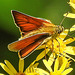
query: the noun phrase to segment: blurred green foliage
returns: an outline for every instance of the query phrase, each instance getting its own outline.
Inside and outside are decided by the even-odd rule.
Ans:
[[[58,25],[59,23],[60,25],[60,23],[63,18],[63,14],[69,11],[70,12],[71,12],[70,7],[70,6],[66,3],[70,1],[68,0],[0,0],[0,62],[4,62],[5,59],[9,60],[16,68],[18,71],[18,57],[17,53],[9,51],[7,47],[8,44],[16,40],[19,40],[17,39],[21,36],[20,35],[18,28],[15,25],[12,18],[11,11],[12,10],[16,10],[32,16],[37,17],[43,18],[51,20],[51,22]],[[35,51],[35,52],[25,59],[25,68],[37,57],[33,57],[36,55],[36,56],[41,52],[39,51]],[[69,28],[75,23],[75,19],[66,18],[64,22],[63,21],[63,25],[65,28]],[[6,73],[0,66],[0,73],[3,72],[1,73]],[[74,75],[75,72],[74,71],[69,75]],[[72,66],[75,64],[74,62]]]

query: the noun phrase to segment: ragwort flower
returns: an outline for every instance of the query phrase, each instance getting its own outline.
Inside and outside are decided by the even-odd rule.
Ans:
[[[74,13],[68,13],[68,15],[66,16],[67,13],[63,15],[65,16],[69,18],[75,18],[75,4],[75,0],[70,0],[70,2],[69,3],[72,8],[72,10]]]
[[[24,60],[19,60],[19,72],[17,72],[15,68],[13,66],[8,60],[4,60],[5,64],[4,63],[0,63],[0,66],[10,75],[39,75],[39,74],[35,72],[34,67],[35,69],[38,65],[38,63],[34,64],[35,62],[35,61],[31,63],[29,67],[24,71]]]
[[[48,69],[48,71],[46,71],[40,68],[36,68],[36,70],[40,75],[66,75],[69,73],[74,69],[69,67],[69,68],[66,68],[67,65],[68,63],[68,59],[64,57],[59,57],[55,60],[55,63],[54,63],[54,72],[52,68],[53,62],[52,62],[53,58],[50,58],[50,60],[47,61],[47,60],[44,59],[43,62],[46,67]],[[61,61],[59,60],[63,60],[64,62]],[[52,59],[52,60],[51,59]],[[62,63],[62,64],[61,63]],[[61,64],[61,65],[60,64]]]

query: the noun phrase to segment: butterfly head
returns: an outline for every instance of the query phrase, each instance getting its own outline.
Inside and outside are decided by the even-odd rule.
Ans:
[[[64,28],[63,26],[59,26],[58,24],[58,29],[57,27],[56,33],[61,34],[59,33],[63,32]]]

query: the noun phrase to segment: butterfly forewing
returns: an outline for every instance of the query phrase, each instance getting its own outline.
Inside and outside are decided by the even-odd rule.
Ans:
[[[27,33],[25,32],[29,32],[37,29],[44,25],[43,23],[49,23],[50,25],[50,22],[40,19],[33,17],[27,15],[16,11],[12,11],[13,16],[16,24],[17,24],[18,27],[20,27],[21,31]]]

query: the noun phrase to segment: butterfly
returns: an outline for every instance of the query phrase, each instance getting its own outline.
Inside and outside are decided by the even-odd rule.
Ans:
[[[21,34],[21,38],[18,40],[14,42],[9,44],[8,47],[9,50],[11,51],[18,52],[20,58],[25,58],[31,54],[33,52],[41,45],[46,42],[48,41],[44,41],[49,37],[53,39],[57,37],[59,33],[60,34],[64,29],[64,27],[62,26],[52,24],[49,20],[38,18],[33,17],[22,13],[14,10],[12,10],[12,13],[15,23],[19,29]]]

